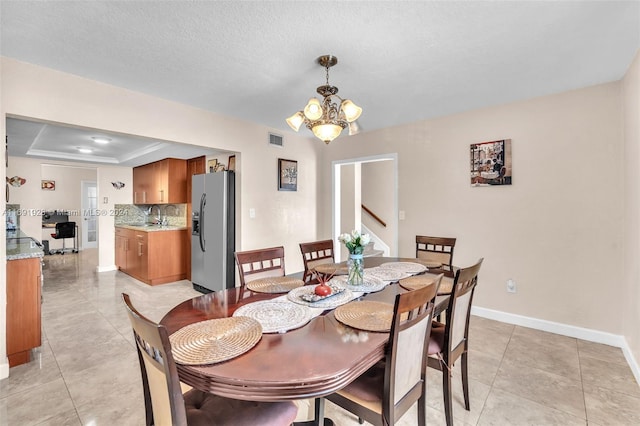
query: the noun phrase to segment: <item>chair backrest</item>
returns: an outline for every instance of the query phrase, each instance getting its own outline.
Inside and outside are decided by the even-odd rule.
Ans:
[[[56,238],[75,238],[76,222],[58,222],[55,227],[56,231]]]
[[[454,275],[453,267],[452,263],[456,238],[447,237],[417,236],[416,237],[416,258],[428,261],[437,262],[442,264],[441,268],[430,269],[430,272],[437,273],[443,273],[448,277],[453,277]]]
[[[248,282],[252,281],[259,278],[281,276],[285,276],[284,250],[283,246],[276,247],[242,252],[236,252],[235,256],[239,274],[241,286],[243,286]]]
[[[332,263],[334,262],[334,244],[333,240],[323,240],[319,241],[299,244],[303,259],[304,267],[303,281],[307,283],[312,280],[314,274],[312,269],[321,264]]]
[[[433,283],[422,288],[397,295],[395,301],[393,318],[387,350],[382,407],[383,417],[387,419],[390,424],[394,424],[415,402],[419,400],[426,388],[427,352],[431,328],[434,302],[443,274],[440,274]]]
[[[466,268],[462,268],[456,271],[452,290],[446,314],[446,323],[444,333],[444,340],[448,348],[449,353],[457,353],[464,349],[466,350],[470,315],[473,297],[477,282],[478,273],[483,261],[482,257],[477,263],[472,266]]]
[[[183,426],[187,425],[186,409],[175,363],[172,355],[170,342],[166,328],[147,319],[132,306],[129,296],[123,293],[122,297],[132,326],[141,370],[146,412],[146,426],[176,425]]]

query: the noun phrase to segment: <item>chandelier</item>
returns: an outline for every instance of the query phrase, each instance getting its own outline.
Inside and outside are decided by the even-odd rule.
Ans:
[[[290,127],[297,132],[303,123],[312,131],[316,137],[328,144],[341,134],[342,130],[348,127],[350,136],[357,133],[359,129],[356,121],[362,113],[362,109],[348,99],[343,99],[337,95],[338,88],[329,84],[329,68],[337,64],[337,57],[330,55],[323,55],[318,58],[318,63],[326,69],[326,84],[318,87],[316,92],[323,97],[322,102],[313,96],[303,110],[297,112],[286,120]],[[340,101],[339,106],[333,97]]]

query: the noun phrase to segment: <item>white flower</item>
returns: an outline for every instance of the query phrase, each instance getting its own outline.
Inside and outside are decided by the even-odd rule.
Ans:
[[[339,241],[340,241],[346,244],[347,243],[351,242],[351,235],[348,233],[344,233],[339,236]]]
[[[361,237],[360,242],[361,240],[361,245],[364,246],[368,245],[371,239],[369,234],[363,234]]]
[[[353,230],[351,234],[351,235],[353,239],[354,240],[358,239],[359,236],[360,238],[360,234],[358,230]]]

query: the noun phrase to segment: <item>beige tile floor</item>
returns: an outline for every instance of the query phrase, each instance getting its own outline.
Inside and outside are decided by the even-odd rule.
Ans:
[[[0,425],[144,425],[144,409],[138,364],[129,324],[121,304],[120,294],[127,291],[138,309],[157,322],[168,310],[179,302],[198,295],[187,280],[151,288],[119,272],[96,273],[96,250],[86,250],[76,255],[70,254],[45,257],[42,315],[43,319],[43,344],[31,363],[11,369],[9,378],[0,381]],[[493,321],[472,316],[470,339],[470,375],[471,411],[463,409],[459,370],[454,370],[454,417],[456,425],[640,425],[640,388],[634,379],[620,349]],[[444,425],[440,372],[430,369],[428,377],[428,424]],[[358,425],[355,417],[328,403],[326,414],[339,425]],[[416,425],[415,407],[400,420],[402,425]]]

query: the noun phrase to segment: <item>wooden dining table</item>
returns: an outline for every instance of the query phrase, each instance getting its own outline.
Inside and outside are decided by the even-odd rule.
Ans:
[[[389,334],[385,332],[368,332],[352,328],[342,324],[336,319],[332,310],[327,310],[300,328],[283,333],[263,334],[261,339],[252,349],[237,357],[224,362],[207,365],[177,365],[178,374],[181,381],[199,390],[235,399],[255,401],[281,401],[319,398],[340,390],[383,358]],[[169,311],[160,322],[170,334],[190,324],[211,319],[231,317],[237,308],[247,304],[275,298],[282,294],[257,293],[241,287],[206,294],[184,301]],[[365,294],[361,299],[393,303],[397,294],[407,291],[397,283],[391,283],[380,292]],[[384,262],[420,262],[411,258],[365,258],[365,267]],[[449,296],[441,295],[436,298],[436,314],[446,309]],[[316,424],[323,424],[323,419],[318,417],[318,403],[322,404],[323,399],[316,399]]]

